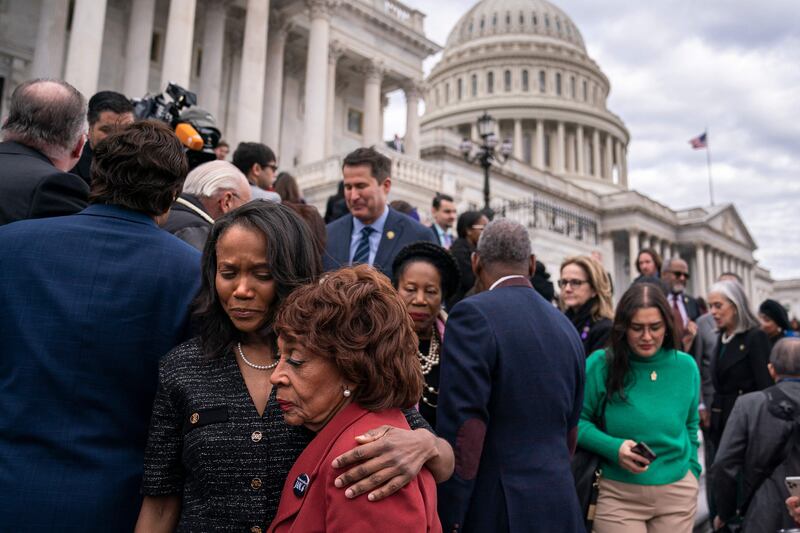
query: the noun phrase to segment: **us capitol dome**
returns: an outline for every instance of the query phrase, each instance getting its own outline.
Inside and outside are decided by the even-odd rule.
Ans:
[[[627,188],[626,152],[630,136],[622,120],[606,108],[611,83],[588,54],[580,30],[562,10],[545,0],[482,0],[462,16],[449,35],[440,61],[427,78],[426,111],[421,121],[422,133],[439,128],[445,128],[473,141],[479,141],[475,119],[485,111],[498,120],[497,135],[512,142],[514,158],[534,168],[560,176],[600,192],[608,192]]]

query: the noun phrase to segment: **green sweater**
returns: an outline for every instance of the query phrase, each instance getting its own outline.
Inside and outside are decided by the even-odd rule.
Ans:
[[[698,479],[702,468],[698,461],[698,416],[699,372],[694,359],[686,353],[662,349],[650,358],[632,356],[630,371],[632,377],[625,389],[626,400],[621,400],[615,395],[607,404],[605,413],[606,431],[600,431],[595,424],[606,391],[605,380],[607,373],[606,350],[600,350],[587,358],[584,402],[578,428],[578,445],[601,456],[604,477],[616,481],[641,485],[662,485],[675,482],[683,478],[689,469]],[[633,474],[618,465],[618,450],[626,439],[646,443],[658,457],[642,474]]]

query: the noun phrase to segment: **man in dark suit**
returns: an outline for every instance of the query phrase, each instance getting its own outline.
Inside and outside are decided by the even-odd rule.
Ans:
[[[370,264],[391,278],[393,257],[406,245],[418,241],[435,242],[431,230],[412,219],[396,211],[387,205],[387,197],[391,187],[391,160],[372,148],[359,148],[346,156],[343,162],[344,192],[349,214],[327,225],[327,243],[323,263],[326,271],[353,264],[362,263]]]
[[[0,225],[20,220],[73,214],[86,207],[89,188],[80,178],[68,172],[79,159],[85,140],[84,133],[86,109],[84,97],[75,88],[63,81],[38,79],[21,83],[12,94],[8,116],[2,127],[4,141],[0,145]]]
[[[447,194],[437,193],[433,199],[431,212],[433,217],[433,222],[431,226],[431,230],[438,244],[446,249],[450,249],[452,244],[455,239],[452,234],[453,228],[456,222],[457,212],[453,198]]]
[[[566,317],[534,291],[528,279],[536,268],[526,228],[507,219],[498,219],[485,226],[471,264],[482,286],[490,289],[456,303],[447,320],[441,357],[437,433],[453,445],[456,457],[454,477],[439,486],[439,513],[444,531],[540,532],[581,533],[585,532],[569,463],[575,447],[584,386],[584,353],[578,334]]]
[[[688,265],[682,258],[670,258],[664,262],[662,269],[662,279],[668,290],[667,297],[675,320],[676,332],[682,340],[682,350],[686,352],[690,351],[697,330],[696,321],[700,315],[699,307],[696,300],[685,293],[686,286],[690,277]]]
[[[182,146],[170,129],[159,122],[143,121],[111,135],[95,147],[91,206],[75,215],[14,223],[0,228],[0,406],[0,522],[2,531],[39,531],[54,530],[76,532],[132,531],[141,503],[139,492],[143,471],[143,456],[157,379],[159,358],[187,337],[189,308],[200,282],[200,252],[157,226],[155,220],[163,217],[179,192],[188,167]]]
[[[91,187],[90,171],[93,154],[92,147],[97,145],[101,140],[120,127],[134,122],[134,109],[129,99],[120,93],[112,91],[101,91],[89,98],[87,117],[89,126],[88,139],[84,146],[80,159],[70,172],[81,177]]]

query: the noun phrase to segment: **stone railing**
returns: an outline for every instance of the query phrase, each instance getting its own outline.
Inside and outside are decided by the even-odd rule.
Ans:
[[[423,23],[425,15],[421,12],[407,6],[397,0],[359,0],[365,4],[370,5],[380,12],[397,20],[403,24],[419,32],[423,32]]]
[[[385,147],[377,147],[378,151],[390,158],[392,161],[392,171],[391,176],[395,182],[401,182],[416,187],[435,192],[441,190],[443,177],[443,171],[438,167],[419,159],[413,158]]]

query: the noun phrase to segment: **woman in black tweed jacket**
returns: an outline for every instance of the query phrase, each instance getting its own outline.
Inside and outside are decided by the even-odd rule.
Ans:
[[[278,357],[272,321],[282,301],[292,290],[318,277],[321,263],[307,226],[290,208],[269,202],[252,202],[224,216],[214,224],[203,254],[202,283],[195,314],[201,336],[177,347],[161,360],[158,387],[146,450],[142,491],[145,496],[136,531],[266,531],[276,511],[287,472],[313,436],[303,428],[286,425],[268,380]],[[427,431],[395,431],[367,446],[400,456],[421,458],[382,474],[384,479],[407,483],[428,459],[427,466],[441,477],[448,477],[452,469],[452,449]],[[417,411],[406,413],[412,428],[427,427]],[[362,478],[348,471],[349,483]],[[383,496],[391,492],[380,487]]]

